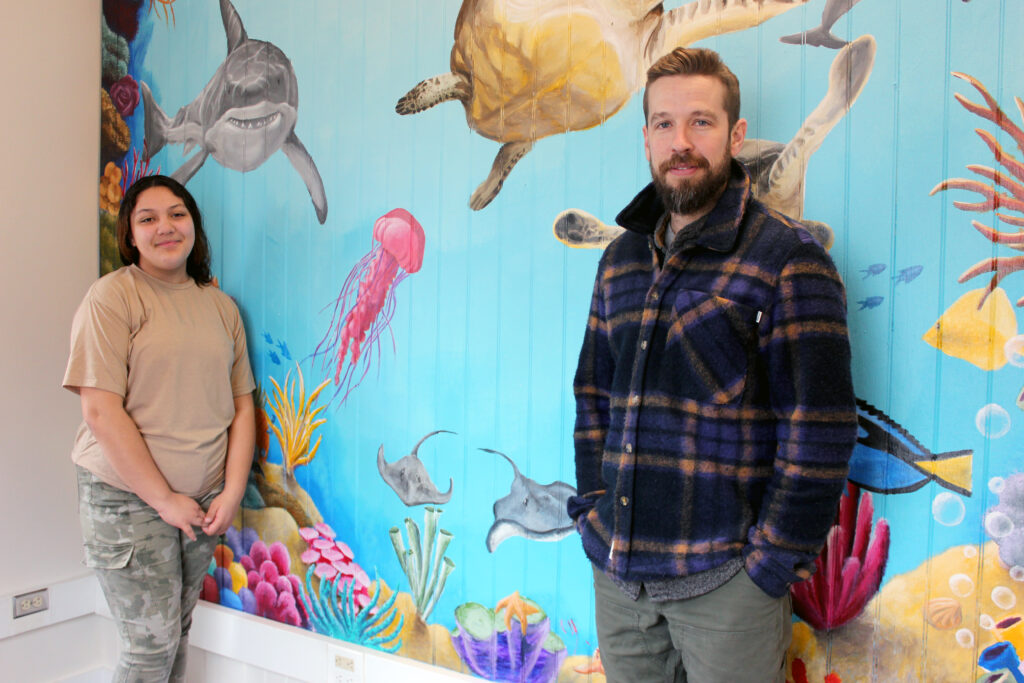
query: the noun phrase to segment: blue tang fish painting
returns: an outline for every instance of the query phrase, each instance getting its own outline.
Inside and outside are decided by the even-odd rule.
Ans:
[[[867,490],[885,494],[914,492],[931,480],[945,488],[965,496],[971,496],[972,450],[960,450],[934,454],[901,426],[884,413],[865,401],[857,398],[858,438],[850,463],[849,480]]]

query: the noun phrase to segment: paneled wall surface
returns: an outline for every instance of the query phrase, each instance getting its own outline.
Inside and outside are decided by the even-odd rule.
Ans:
[[[157,169],[185,181],[205,213],[218,281],[242,309],[266,422],[238,530],[228,536],[204,592],[205,598],[284,622],[494,680],[601,680],[589,568],[563,507],[574,483],[572,380],[601,248],[615,235],[614,216],[650,178],[641,137],[643,73],[652,60],[679,44],[717,49],[741,81],[749,142],[741,154],[758,178],[761,199],[806,221],[829,249],[847,285],[861,431],[842,515],[816,578],[793,593],[798,618],[787,673],[791,681],[965,681],[1014,665],[1012,653],[1024,653],[1024,460],[1022,450],[1024,341],[1015,318],[1024,299],[1024,182],[1022,117],[1024,8],[1018,0],[699,0],[687,4],[632,0],[463,0],[286,3],[267,0],[104,1],[100,246],[104,269],[118,264],[111,231],[123,183]]]

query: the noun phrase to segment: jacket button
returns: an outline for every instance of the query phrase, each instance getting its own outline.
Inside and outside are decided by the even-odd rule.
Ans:
[[[628,497],[624,496],[623,495],[620,499],[621,505],[625,507],[629,505],[629,501]]]
[[[656,291],[652,293],[651,297],[653,301],[657,301],[659,297],[659,293]]]
[[[631,444],[626,444],[625,449],[626,453],[630,454],[634,451]]]
[[[646,350],[647,346],[647,341],[645,340],[643,340],[640,345],[641,350]]]

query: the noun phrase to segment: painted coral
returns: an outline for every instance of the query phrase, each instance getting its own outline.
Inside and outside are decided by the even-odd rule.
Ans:
[[[797,615],[817,630],[831,630],[847,623],[861,613],[867,603],[878,591],[887,561],[890,535],[888,523],[883,518],[877,521],[872,539],[873,504],[870,493],[860,494],[860,487],[848,482],[846,492],[842,498],[837,522],[831,529],[825,547],[815,563],[816,573],[809,579],[791,587],[794,610]]]
[[[313,411],[312,407],[323,388],[329,384],[331,380],[326,380],[314,389],[308,398],[305,393],[303,373],[296,362],[298,389],[296,394],[295,380],[290,380],[290,371],[285,377],[283,389],[274,378],[270,377],[273,388],[273,394],[267,401],[275,419],[270,426],[276,437],[281,450],[283,463],[288,477],[292,478],[296,467],[310,462],[315,456],[322,439],[322,434],[311,448],[310,443],[313,432],[327,420],[315,418],[326,406],[320,406]]]
[[[973,191],[981,196],[981,201],[973,202],[955,201],[953,205],[964,211],[979,212],[994,212],[995,217],[1007,224],[1019,228],[1013,231],[999,231],[976,220],[972,222],[973,227],[993,244],[1006,246],[1017,251],[1024,251],[1024,216],[1007,215],[1006,210],[1024,213],[1024,164],[1001,145],[995,135],[983,129],[975,130],[993,154],[995,161],[1005,167],[1005,171],[982,165],[968,165],[967,169],[985,180],[950,178],[939,183],[930,194],[951,189],[959,189]],[[983,97],[985,105],[976,104],[957,92],[954,97],[968,111],[995,124],[1015,142],[1017,149],[1024,153],[1024,131],[1012,122],[983,84],[966,73],[953,72],[953,76],[971,84]],[[986,291],[990,294],[1007,275],[1024,269],[1024,256],[996,256],[979,262],[960,275],[958,279],[961,283],[985,273],[993,273]],[[1014,101],[1024,118],[1024,104],[1018,96]],[[1016,302],[1018,306],[1024,306],[1024,296]]]
[[[373,602],[368,605],[358,605],[353,590],[356,581],[344,580],[339,587],[339,580],[346,579],[345,574],[337,573],[332,580],[321,580],[318,592],[314,590],[311,580],[318,566],[311,564],[306,575],[306,591],[301,597],[310,614],[313,631],[340,639],[392,653],[396,652],[402,644],[399,634],[404,623],[404,617],[394,608],[398,593],[394,591],[387,600],[383,600],[380,582],[376,582]]]
[[[99,185],[99,203],[100,209],[114,215],[118,215],[122,194],[122,172],[120,168],[112,162],[107,162],[104,168]]]
[[[130,74],[127,74],[111,85],[109,91],[111,99],[116,109],[121,116],[127,117],[133,114],[140,100],[139,88],[137,83]]]
[[[472,672],[488,680],[515,683],[548,683],[555,680],[567,653],[564,643],[550,628],[550,621],[536,603],[513,594],[504,600],[500,609],[492,610],[477,603],[466,603],[455,609],[456,629],[452,636],[452,643],[459,655]],[[525,624],[519,620],[525,615]]]
[[[424,529],[421,541],[420,529],[412,519],[406,517],[405,524],[408,540],[408,549],[398,527],[392,527],[389,532],[392,543],[402,569],[409,581],[411,593],[418,613],[425,621],[431,613],[444,589],[448,576],[454,571],[455,563],[444,555],[453,536],[449,531],[439,528],[437,522],[443,511],[439,508],[428,506],[424,510]]]
[[[370,603],[370,582],[367,574],[354,560],[354,554],[347,544],[337,539],[335,531],[326,523],[320,522],[311,527],[300,528],[299,533],[309,546],[300,557],[301,561],[310,566],[310,570],[324,582],[329,581],[340,582],[339,590],[349,590],[357,608],[362,609]]]
[[[787,683],[809,683],[806,670],[806,666],[801,659],[797,658],[793,660],[791,667],[792,678],[787,679]],[[833,672],[825,676],[824,683],[841,683],[841,678],[837,673]]]
[[[301,585],[297,576],[290,572],[290,558],[286,546],[278,541],[267,547],[252,528],[245,528],[240,532],[232,526],[225,534],[225,543],[216,548],[212,572],[204,580],[201,598],[283,623],[308,629],[310,625],[307,611],[301,600]]]

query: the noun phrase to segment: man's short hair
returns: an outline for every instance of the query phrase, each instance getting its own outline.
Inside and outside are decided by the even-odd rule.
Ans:
[[[730,129],[739,120],[740,108],[740,91],[738,79],[724,63],[716,51],[703,48],[690,48],[678,47],[658,60],[647,70],[647,79],[643,99],[645,124],[649,116],[648,103],[648,90],[653,82],[663,77],[678,75],[704,75],[716,78],[725,86],[724,108],[727,113]]]

